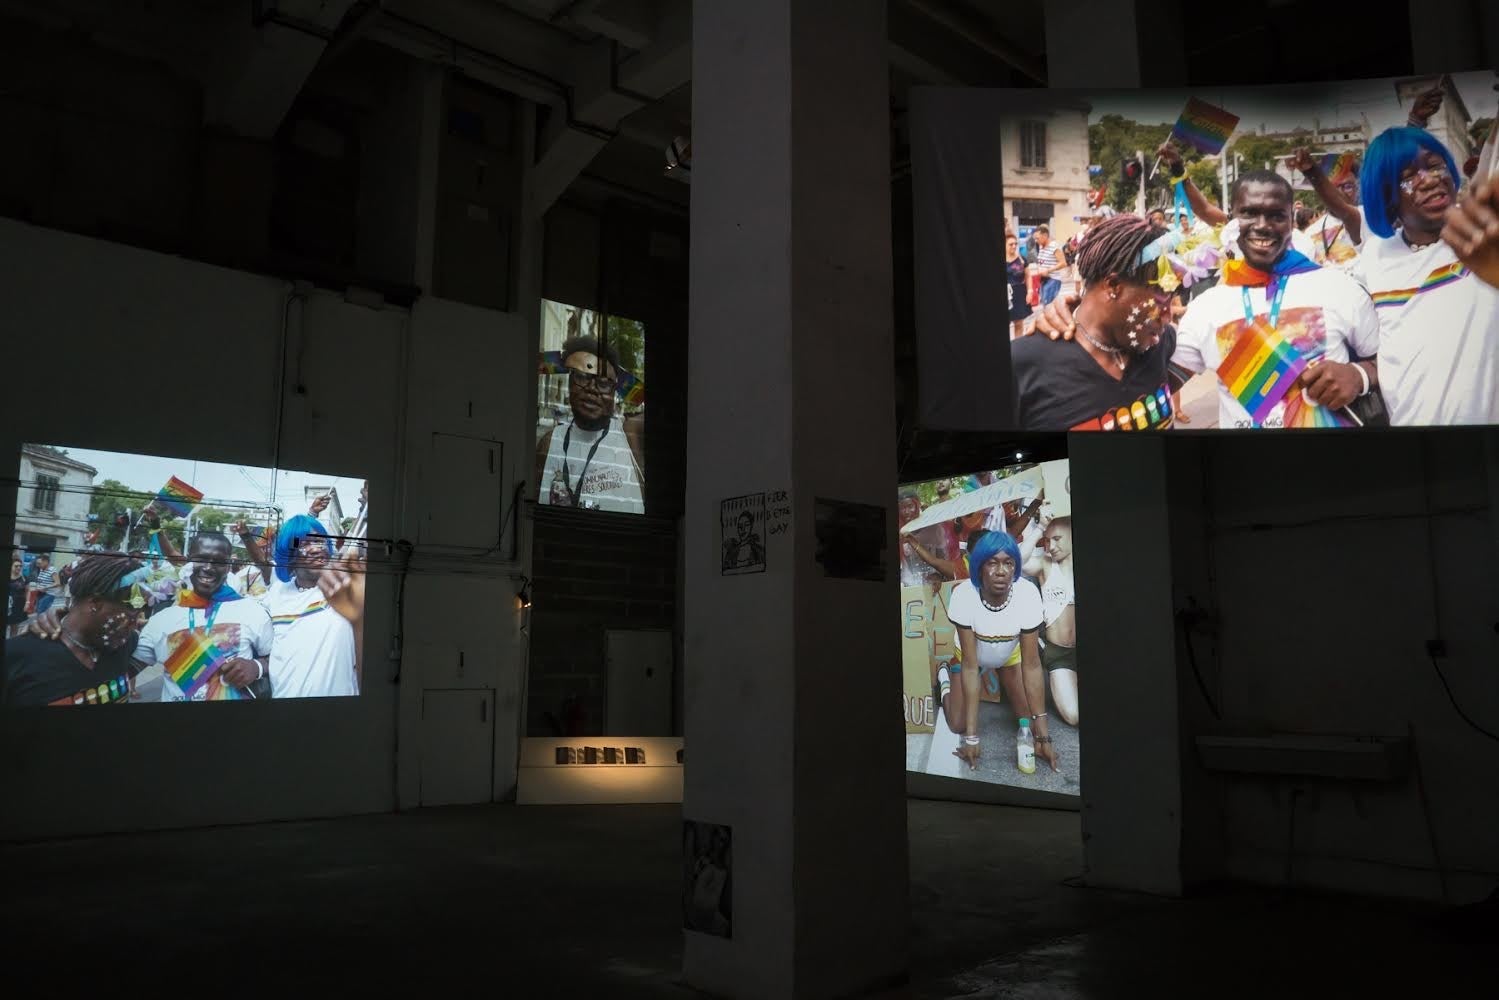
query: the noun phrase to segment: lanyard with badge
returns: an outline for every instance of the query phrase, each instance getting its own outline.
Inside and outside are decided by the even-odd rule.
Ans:
[[[563,450],[563,485],[574,507],[579,506],[587,473],[596,454],[608,431],[608,426],[602,429],[589,451],[576,482],[576,487],[572,484],[569,451],[572,426],[570,424],[564,435]]]
[[[204,631],[206,635],[212,631],[216,617],[222,606],[222,602],[215,601],[210,604],[206,618]],[[194,608],[188,608],[188,625],[189,631],[197,631],[195,612]]]
[[[1278,321],[1285,291],[1288,281],[1286,276],[1281,276],[1270,302],[1268,324],[1271,331],[1275,331],[1278,326]],[[1249,287],[1242,285],[1241,290],[1246,323],[1253,326],[1255,314]]]

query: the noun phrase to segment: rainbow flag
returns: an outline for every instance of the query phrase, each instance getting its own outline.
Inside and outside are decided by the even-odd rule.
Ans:
[[[539,357],[538,374],[542,375],[555,374],[566,374],[567,370],[564,365],[560,351],[553,351],[549,352],[542,352]]]
[[[1335,411],[1308,401],[1301,391],[1288,394],[1283,412],[1283,426],[1287,428],[1315,429],[1320,428],[1341,428],[1355,426],[1355,422],[1341,410]]]
[[[164,665],[164,669],[173,682],[191,700],[197,690],[216,678],[219,669],[230,657],[230,653],[220,648],[211,634],[194,630],[186,633],[182,640],[169,655]],[[221,683],[216,685],[215,700],[233,699],[237,694],[224,695],[218,692],[227,691],[234,692],[233,688]]]
[[[1172,131],[1170,138],[1194,147],[1205,155],[1216,155],[1221,151],[1239,122],[1239,117],[1196,98],[1190,98]]]
[[[1327,154],[1320,158],[1320,166],[1324,175],[1336,186],[1355,178],[1356,159],[1353,153],[1346,152],[1341,154]]]
[[[1417,295],[1422,294],[1464,278],[1471,272],[1460,262],[1455,261],[1450,264],[1434,269],[1418,287],[1374,292],[1371,295],[1375,309],[1382,309],[1402,306],[1409,302]]]
[[[186,517],[192,506],[202,501],[204,494],[173,475],[158,493],[154,501],[156,505],[181,517]]]
[[[1286,394],[1311,360],[1258,318],[1252,324],[1245,324],[1245,328],[1218,368],[1219,380],[1233,397],[1249,412],[1258,427]]]
[[[618,384],[619,391],[623,402],[628,405],[641,405],[644,401],[644,388],[643,381],[634,374],[627,372],[621,372]]]

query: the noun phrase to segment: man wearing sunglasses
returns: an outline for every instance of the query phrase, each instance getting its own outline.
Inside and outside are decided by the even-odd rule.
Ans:
[[[568,396],[572,419],[553,428],[538,442],[536,469],[540,504],[644,514],[643,417],[625,418],[616,413],[619,367],[617,355],[607,344],[602,352],[594,337],[580,336],[565,341],[560,352],[569,380]]]

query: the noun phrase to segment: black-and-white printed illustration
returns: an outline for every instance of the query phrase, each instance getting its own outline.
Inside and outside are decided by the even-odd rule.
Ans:
[[[766,494],[762,492],[724,500],[721,504],[720,519],[721,535],[721,575],[737,575],[764,572],[767,564],[765,538],[767,515]]]
[[[732,938],[732,841],[731,828],[724,825],[687,820],[684,824],[683,837],[684,882],[683,895],[683,915],[685,929],[727,938]]]

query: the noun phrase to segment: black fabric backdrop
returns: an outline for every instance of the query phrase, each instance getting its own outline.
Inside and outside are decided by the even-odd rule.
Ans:
[[[1000,104],[993,91],[976,88],[914,88],[909,115],[914,216],[915,306],[919,401],[917,425],[926,430],[1007,431],[1016,427],[1014,383],[1009,351],[1007,291],[1003,267],[1005,218],[1000,147]]]

